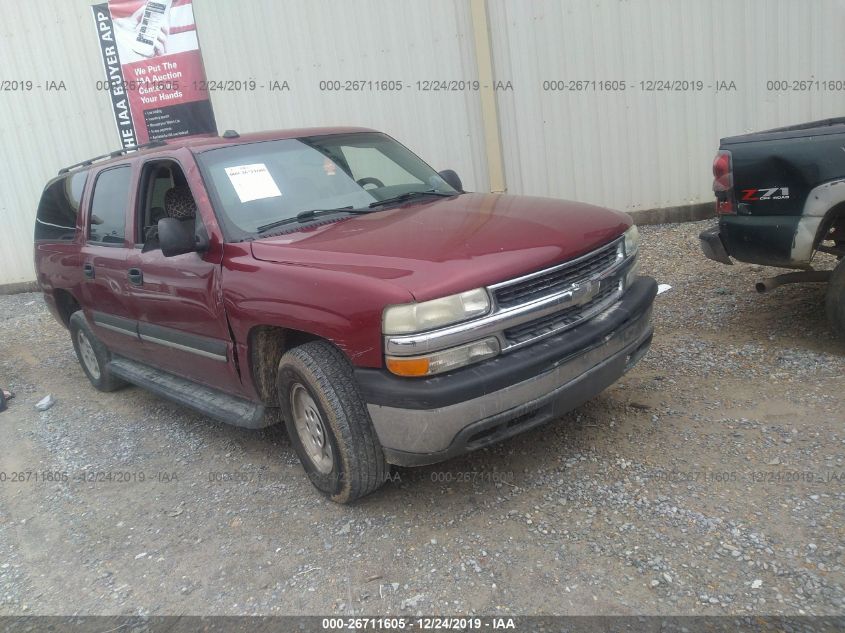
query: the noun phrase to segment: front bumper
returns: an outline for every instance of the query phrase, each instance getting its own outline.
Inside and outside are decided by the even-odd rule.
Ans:
[[[554,419],[592,398],[616,381],[647,352],[652,337],[651,312],[657,285],[652,278],[642,277],[633,283],[619,302],[582,325],[524,348],[455,372],[424,379],[403,379],[380,370],[358,369],[356,376],[387,460],[398,465],[421,465],[439,462],[459,454],[481,448]]]
[[[718,225],[702,232],[699,237],[702,250],[707,258],[723,264],[732,265],[733,263],[728,254],[720,234],[720,228]]]

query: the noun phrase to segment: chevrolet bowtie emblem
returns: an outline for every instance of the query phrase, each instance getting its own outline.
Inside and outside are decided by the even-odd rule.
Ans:
[[[600,282],[591,280],[575,284],[572,284],[568,292],[571,293],[571,301],[572,305],[581,305],[589,302],[598,294]]]

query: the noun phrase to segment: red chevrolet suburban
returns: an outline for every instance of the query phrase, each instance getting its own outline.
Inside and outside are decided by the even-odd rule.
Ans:
[[[52,314],[68,328],[82,369],[96,389],[109,392],[131,382],[224,422],[255,429],[282,419],[312,484],[336,502],[347,502],[376,490],[389,477],[389,466],[430,464],[483,447],[562,415],[611,385],[645,354],[652,339],[651,310],[656,291],[655,280],[637,275],[638,232],[627,215],[598,207],[550,199],[464,192],[459,177],[451,169],[439,173],[388,135],[362,128],[322,128],[182,140],[119,151],[66,168],[46,186],[36,215],[35,244],[36,276]]]

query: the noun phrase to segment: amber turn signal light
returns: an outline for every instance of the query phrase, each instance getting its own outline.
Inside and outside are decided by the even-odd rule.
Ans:
[[[430,362],[428,358],[405,358],[387,357],[386,361],[388,369],[395,375],[413,377],[426,376],[429,372]]]

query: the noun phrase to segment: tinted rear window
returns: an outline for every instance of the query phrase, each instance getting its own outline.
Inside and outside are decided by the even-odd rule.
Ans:
[[[74,238],[79,207],[88,172],[85,171],[67,175],[53,182],[44,190],[38,207],[35,230],[35,240],[70,240]]]
[[[89,240],[109,244],[122,244],[124,240],[131,171],[127,165],[101,172],[95,183],[89,222]]]

